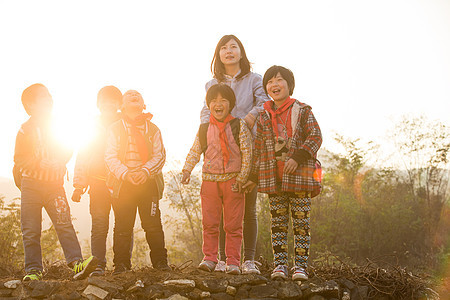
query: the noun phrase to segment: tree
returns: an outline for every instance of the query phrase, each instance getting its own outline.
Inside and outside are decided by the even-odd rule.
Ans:
[[[13,199],[9,204],[6,204],[4,197],[0,196],[0,237],[1,235],[0,244],[0,249],[4,249],[0,253],[0,273],[6,272],[7,274],[14,272],[22,267],[23,263],[23,250],[22,237],[20,223],[20,208],[18,202],[18,198]]]
[[[394,127],[394,131],[391,136],[398,150],[398,154],[405,170],[407,174],[407,182],[416,200],[425,202],[426,214],[426,221],[429,237],[433,236],[440,222],[444,205],[448,201],[449,177],[450,128],[446,125],[438,121],[430,121],[424,115],[417,117],[408,117],[404,116]]]
[[[174,217],[169,216],[168,226],[174,231],[174,242],[167,246],[171,256],[171,261],[179,264],[191,259],[198,263],[202,258],[202,242],[201,203],[200,199],[201,177],[199,173],[192,173],[189,185],[185,185],[181,184],[180,172],[176,170],[172,170],[167,173],[165,181],[166,187],[165,197],[170,201],[170,208],[177,212]]]

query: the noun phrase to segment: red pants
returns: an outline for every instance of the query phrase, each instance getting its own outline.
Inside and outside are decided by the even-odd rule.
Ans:
[[[245,202],[244,194],[231,191],[232,185],[236,182],[234,178],[225,182],[219,182],[203,181],[201,189],[202,218],[203,232],[203,248],[204,260],[208,260],[217,262],[219,235],[219,228],[223,207],[223,212],[224,228],[226,235],[225,251],[228,265],[240,265],[240,255],[242,240],[242,225],[244,212]]]

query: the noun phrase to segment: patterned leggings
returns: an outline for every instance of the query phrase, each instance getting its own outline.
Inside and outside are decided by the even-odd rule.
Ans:
[[[271,222],[272,244],[274,255],[274,265],[288,265],[288,252],[287,237],[289,222],[289,207],[291,212],[294,236],[295,260],[295,265],[306,269],[309,254],[310,240],[310,212],[311,200],[310,193],[306,192],[300,193],[287,193],[273,194],[269,195],[269,200],[271,215]]]

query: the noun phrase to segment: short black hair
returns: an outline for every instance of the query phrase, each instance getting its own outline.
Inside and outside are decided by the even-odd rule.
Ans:
[[[41,89],[45,89],[50,96],[50,94],[46,86],[40,83],[36,83],[26,88],[23,92],[21,98],[22,103],[25,110],[28,115],[31,115],[29,105],[35,102],[36,100],[36,95],[37,91]]]
[[[268,69],[265,73],[263,79],[263,87],[266,94],[268,94],[267,92],[267,88],[266,88],[268,81],[274,77],[279,73],[280,73],[281,77],[286,80],[287,83],[289,88],[289,95],[292,96],[294,88],[295,88],[295,81],[293,73],[291,70],[281,66],[274,65]]]
[[[210,103],[211,101],[216,98],[219,94],[230,102],[230,113],[233,108],[234,108],[236,101],[235,93],[234,92],[231,87],[225,84],[220,83],[218,84],[212,85],[208,90],[206,96],[206,102],[209,109]]]
[[[123,96],[120,90],[116,87],[111,85],[112,86],[106,86],[100,89],[97,95],[97,106],[99,105],[100,99],[106,99],[116,101],[119,105],[119,107],[122,103],[122,96]]]

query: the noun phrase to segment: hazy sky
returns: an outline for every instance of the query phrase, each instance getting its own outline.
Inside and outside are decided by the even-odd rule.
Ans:
[[[102,1],[0,1],[0,83],[2,94],[1,124],[0,176],[11,176],[15,134],[27,117],[19,100],[24,87],[37,82],[45,84],[53,95],[56,113],[71,130],[64,137],[76,145],[88,134],[86,125],[96,114],[96,95],[101,86],[113,84],[122,90],[135,89],[142,93],[155,122],[161,129],[169,157],[183,160],[190,147],[199,123],[199,113],[203,103],[205,83],[211,78],[210,65],[215,45],[223,34],[234,34],[242,40],[255,72],[262,74],[273,64],[285,65],[294,72],[296,83],[294,97],[311,105],[324,135],[324,147],[332,149],[332,133],[337,132],[345,136],[376,139],[392,126],[392,120],[406,113],[423,114],[450,124],[450,0],[330,1]]]

